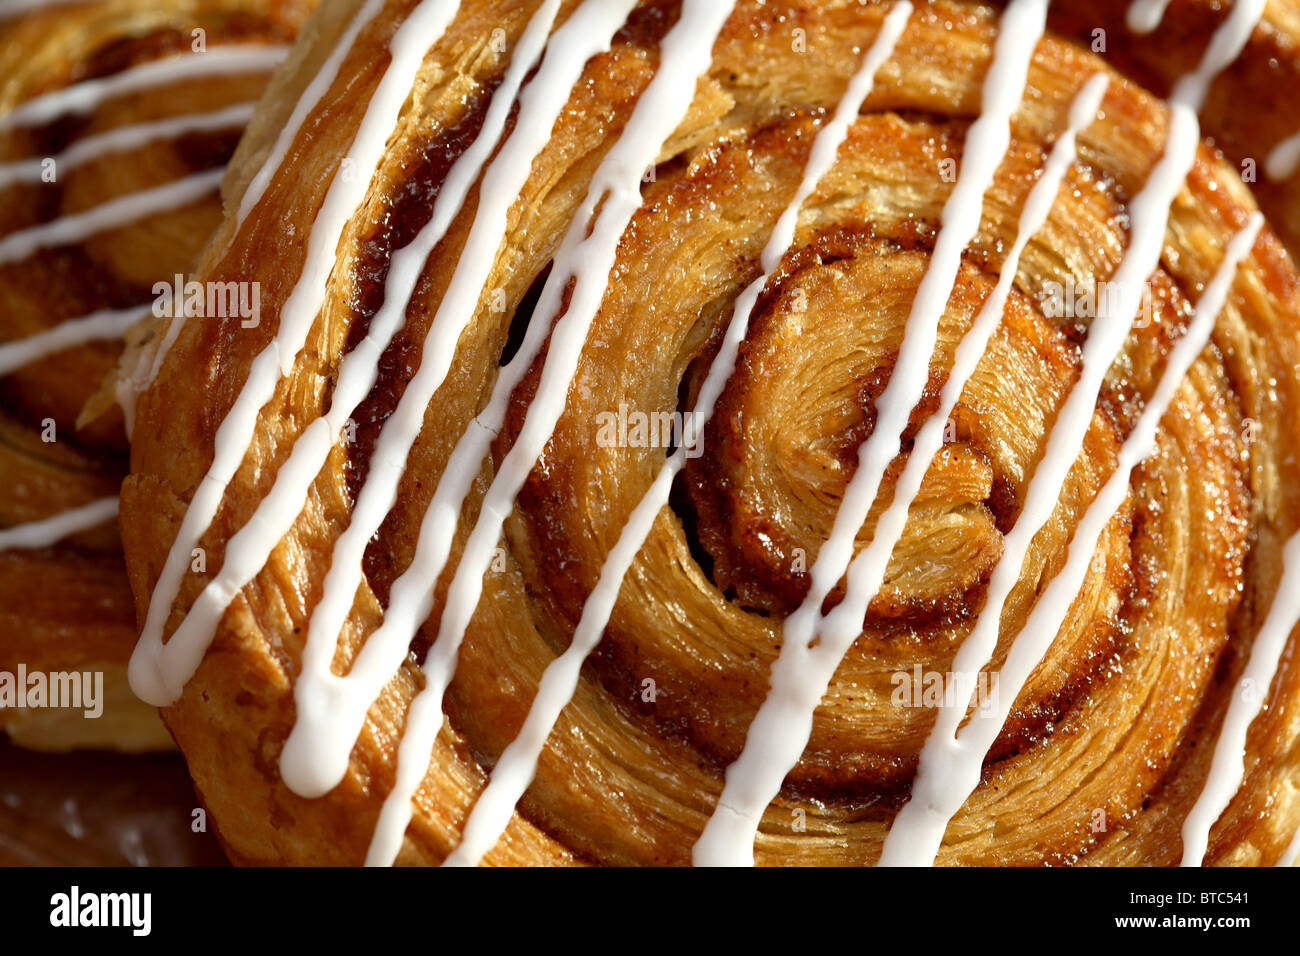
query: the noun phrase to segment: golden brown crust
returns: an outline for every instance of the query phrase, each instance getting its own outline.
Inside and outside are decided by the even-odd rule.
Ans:
[[[952,184],[944,160],[960,160],[997,30],[996,13],[968,3],[921,4],[827,177],[805,207],[794,247],[766,292],[703,447],[633,566],[603,641],[543,754],[537,778],[487,862],[685,863],[766,689],[784,615],[799,600],[872,417]],[[1180,825],[1205,776],[1216,726],[1280,575],[1280,546],[1300,524],[1299,284],[1282,228],[1264,231],[1241,271],[1215,333],[1162,424],[1158,452],[1134,475],[1130,497],[1106,530],[1080,597],[989,756],[982,784],[953,821],[939,863],[1174,863]],[[594,416],[619,407],[672,411],[693,397],[737,293],[759,273],[757,256],[796,185],[811,141],[881,23],[884,6],[844,2],[740,3],[628,229],[559,425],[505,525],[505,566],[487,574],[400,860],[435,863],[452,848],[490,767],[520,727],[543,669],[567,643],[604,558],[663,459],[663,449],[599,447]],[[765,817],[755,849],[759,863],[871,863],[906,789],[933,712],[891,705],[891,676],[916,666],[945,672],[970,625],[1062,399],[1075,380],[1088,320],[1052,317],[1042,303],[1053,282],[1107,279],[1127,247],[1127,210],[1164,146],[1167,107],[1118,72],[1045,226],[1027,245],[1004,322],[954,415],[956,435],[931,470],[881,592],[818,711],[809,748]],[[464,212],[433,255],[359,422],[360,441],[334,448],[291,532],[226,613],[209,656],[166,717],[233,856],[244,862],[359,862],[393,778],[396,742],[421,676],[409,660],[372,708],[343,783],[319,801],[294,797],[279,778],[277,759],[295,716],[292,694],[307,625],[377,430],[408,381],[471,221]],[[211,462],[214,438],[302,267],[305,236],[381,72],[386,41],[411,3],[394,1],[352,52],[253,216],[236,234],[229,218],[197,270],[202,278],[262,282],[263,325],[186,324],[144,402],[123,501],[125,547],[140,618],[190,497]],[[204,541],[208,573],[187,575],[167,626],[174,629],[271,483],[303,428],[327,407],[339,359],[371,318],[392,247],[409,240],[409,196],[426,203],[504,66],[488,45],[495,28],[514,45],[535,3],[468,4],[431,52],[362,207],[345,228],[325,307],[297,364],[261,413],[255,439]],[[391,581],[410,563],[422,514],[457,439],[489,395],[516,310],[525,308],[598,164],[652,75],[674,4],[650,4],[584,74],[518,201],[478,310],[428,411],[393,510],[373,544],[335,663],[341,673],[380,621]],[[1108,377],[1081,455],[1005,609],[995,670],[1117,456],[1200,295],[1256,200],[1235,169],[1205,143],[1172,211],[1149,324],[1135,331]],[[1112,62],[1055,35],[1039,43],[1011,140],[942,322],[930,391],[942,384],[956,344],[998,276],[1026,197],[1083,81]],[[1213,831],[1207,863],[1272,863],[1300,821],[1300,665],[1285,655],[1263,717],[1251,727],[1245,785]],[[356,2],[324,4],[269,110],[285,112]],[[453,570],[491,476],[517,435],[541,362],[524,382],[462,515],[451,560]],[[277,129],[256,121],[228,183],[236,200]],[[450,572],[444,573],[416,648],[433,643]]]

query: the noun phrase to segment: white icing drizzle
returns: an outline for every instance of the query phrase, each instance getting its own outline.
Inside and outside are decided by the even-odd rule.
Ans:
[[[1270,153],[1266,160],[1265,167],[1265,172],[1269,179],[1276,182],[1284,181],[1290,179],[1300,167],[1300,133],[1296,133],[1279,143]]]
[[[777,794],[782,780],[799,759],[811,732],[812,718],[840,656],[823,647],[811,649],[821,618],[820,607],[851,561],[857,533],[865,521],[887,467],[900,450],[903,431],[927,381],[939,323],[955,281],[965,247],[977,231],[982,215],[983,199],[1010,142],[1010,120],[1020,101],[1034,50],[1045,29],[1046,0],[1014,0],[1004,12],[992,62],[983,84],[983,115],[970,127],[957,183],[944,208],[940,230],[928,268],[913,301],[899,355],[888,384],[877,403],[878,419],[870,436],[859,448],[858,467],[847,488],[830,534],[811,569],[809,593],[799,608],[785,620],[781,652],[771,671],[770,691],[750,726],[742,753],[726,771],[726,784],[718,804],[692,854],[697,865],[753,865],[753,843],[763,810]]]
[[[1296,833],[1291,842],[1279,859],[1276,866],[1281,867],[1293,867],[1300,863],[1300,829],[1297,829]]]
[[[1208,343],[1240,262],[1248,255],[1264,220],[1257,212],[1229,244],[1223,262],[1197,304],[1189,329],[1170,352],[1167,366],[1152,397],[1120,451],[1117,467],[1080,520],[1069,546],[1066,565],[1044,591],[1013,643],[998,679],[998,707],[990,711],[978,710],[957,735],[946,728],[942,740],[932,734],[922,755],[922,766],[913,785],[913,796],[893,824],[881,861],[882,865],[927,864],[937,852],[949,819],[978,784],[983,760],[1005,722],[1018,694],[1053,642],[1086,577],[1099,538],[1127,496],[1131,470],[1154,450],[1157,428],[1189,369]],[[966,707],[955,709],[959,721]],[[939,765],[947,757],[949,765]]]
[[[108,99],[182,80],[271,69],[283,59],[288,49],[282,46],[234,46],[148,63],[109,77],[84,82],[26,101],[0,119],[0,131],[41,124],[66,114],[88,112]],[[168,212],[201,199],[219,187],[225,169],[216,169],[116,198],[98,206],[0,237],[0,266],[18,262],[42,249],[76,242],[159,213]],[[105,156],[194,132],[237,128],[249,122],[256,104],[243,103],[206,113],[186,115],[120,127],[82,139],[54,158],[57,170],[68,171]],[[98,311],[18,340],[0,343],[0,377],[47,356],[90,342],[120,338],[141,316],[146,305],[128,309]],[[118,499],[114,496],[62,512],[44,520],[0,530],[0,550],[41,548],[110,520],[118,515]],[[0,187],[41,181],[44,158],[0,163]],[[0,21],[46,6],[65,5],[66,0],[14,0],[0,9]]]
[[[1300,617],[1300,533],[1289,540],[1283,550],[1284,571],[1265,620],[1254,640],[1246,667],[1236,685],[1216,743],[1210,769],[1203,789],[1184,822],[1182,829],[1183,847],[1182,866],[1200,866],[1207,849],[1211,828],[1235,795],[1245,775],[1244,758],[1248,728],[1262,709],[1288,641]]]
[[[413,241],[394,253],[385,286],[384,303],[372,319],[364,340],[341,361],[328,415],[316,418],[302,433],[276,477],[273,487],[244,526],[227,543],[226,558],[219,574],[210,580],[166,645],[202,657],[234,595],[257,574],[299,515],[315,479],[351,415],[376,384],[379,359],[404,320],[407,303],[430,254],[446,232],[499,141],[521,85],[543,51],[561,0],[547,0],[529,24],[505,78],[493,96],[480,134],[446,174],[430,220]],[[531,126],[533,154],[511,168],[527,172],[551,125],[537,122]],[[329,675],[329,657],[306,666],[297,687],[309,687],[318,665]],[[292,786],[300,777],[291,769],[286,778]],[[569,68],[576,74],[581,62]]]
[[[985,605],[953,662],[953,673],[975,676],[988,664],[995,650],[1003,605],[1018,580],[1032,539],[1052,515],[1066,478],[1083,443],[1105,375],[1122,348],[1138,310],[1144,282],[1158,266],[1171,207],[1195,159],[1200,136],[1197,112],[1214,77],[1238,56],[1263,10],[1264,0],[1239,0],[1214,36],[1196,71],[1179,79],[1170,101],[1169,131],[1165,151],[1130,207],[1133,226],[1129,245],[1111,284],[1118,293],[1100,304],[1083,348],[1081,374],[1058,416],[1014,527],[1004,538],[1004,551],[990,578]],[[958,738],[957,729],[967,709],[964,699],[960,705],[940,707],[935,725],[922,750],[910,800],[897,815],[882,850],[881,865],[928,865],[936,856],[948,822],[978,784],[982,762],[1002,726],[987,719],[972,719]],[[1008,709],[1015,698],[1013,676],[1031,655],[1042,656],[1057,632],[1054,626],[1046,638],[1038,620],[1063,618],[1079,589],[1066,593],[1064,570],[1041,596],[1029,620],[1012,645],[1000,679],[1000,697]],[[1086,540],[1081,522],[1072,542]]]
[[[99,311],[83,317],[67,320],[45,331],[12,341],[0,343],[0,377],[6,376],[25,365],[66,349],[92,342],[120,338],[130,326],[141,318],[148,306],[139,306],[131,309]]]
[[[271,151],[250,182],[241,200],[235,221],[236,232],[262,197],[275,173],[279,170],[287,153],[306,119],[335,82],[342,64],[350,52],[362,30],[371,23],[384,7],[384,0],[366,0],[315,75],[303,91],[283,128],[277,136]]]
[[[366,176],[334,176],[308,236],[302,272],[280,311],[280,321],[274,337],[253,361],[244,385],[217,431],[212,462],[194,494],[154,589],[147,616],[127,674],[133,691],[141,700],[160,706],[174,701],[204,654],[202,641],[163,643],[163,629],[190,563],[192,553],[210,524],[256,433],[259,410],[274,397],[279,380],[291,372],[325,300],[326,290],[344,228],[364,200],[375,170],[429,48],[440,38],[460,6],[458,0],[423,0],[409,15],[389,42],[390,61],[363,115],[349,154]]]
[[[88,4],[103,1],[101,0],[0,0],[0,23],[9,20],[28,14],[42,13],[49,9],[67,6]]]
[[[94,528],[115,518],[118,512],[118,498],[113,497],[98,500],[83,506],[67,510],[48,518],[11,527],[0,530],[0,551],[35,549],[48,547],[72,535]]]
[[[360,33],[383,10],[384,0],[367,0],[353,18],[335,46],[301,94],[284,126],[278,134],[270,152],[260,165],[241,198],[231,233],[233,239],[251,211],[261,199],[275,174],[280,168],[307,117],[317,106],[336,80],[340,69]],[[159,346],[152,354],[144,351],[132,376],[138,383],[130,395],[123,396],[130,405],[130,410],[123,404],[123,410],[129,422],[134,416],[135,393],[148,388],[156,379],[169,352],[180,332],[183,322],[169,321]]]
[[[159,141],[197,132],[237,129],[247,124],[253,114],[256,103],[242,103],[207,113],[185,115],[121,127],[88,137],[75,143],[64,152],[52,158],[59,173],[82,166],[103,156],[135,149]],[[0,164],[0,189],[16,183],[40,183],[46,159],[37,157]]]
[[[303,796],[320,796],[334,787],[345,774],[351,749],[364,723],[366,711],[407,655],[410,638],[391,626],[369,636],[346,678],[330,672],[338,636],[361,581],[364,550],[395,500],[407,457],[423,426],[428,405],[447,374],[460,335],[473,316],[505,234],[509,209],[527,182],[535,158],[550,141],[554,125],[589,59],[607,48],[636,0],[591,0],[579,7],[547,41],[545,56],[533,81],[523,90],[515,128],[484,175],[470,232],[422,346],[420,366],[377,438],[366,479],[358,495],[348,527],[336,541],[321,600],[313,611],[299,679],[296,685],[297,721],[281,755],[281,774],[289,787]],[[435,581],[445,559],[429,558],[430,536],[453,531],[460,504],[478,470],[493,430],[471,427],[456,445],[424,523],[412,569],[436,562],[427,579]],[[503,378],[522,374],[520,355],[535,354],[544,331],[533,322],[515,360],[500,372]],[[408,573],[393,587],[389,609],[426,596]],[[493,417],[500,427],[505,402],[494,400],[478,421]],[[408,280],[394,299],[404,306],[412,288]],[[445,529],[433,515],[436,511],[452,523]]]
[[[191,175],[162,185],[121,196],[81,212],[65,216],[47,223],[20,230],[0,238],[0,266],[22,261],[40,250],[80,242],[92,236],[133,223],[152,215],[172,211],[197,201],[219,188],[224,167]]]
[[[685,0],[679,18],[662,42],[660,67],[638,102],[622,134],[594,174],[587,196],[563,241],[530,327],[546,329],[559,312],[560,296],[569,280],[573,282],[568,308],[554,325],[537,389],[520,432],[493,479],[450,586],[437,637],[424,662],[425,685],[408,712],[406,731],[399,748],[397,778],[383,805],[366,863],[390,864],[395,858],[412,811],[412,801],[425,775],[436,734],[443,721],[442,698],[454,672],[460,644],[482,591],[483,578],[517,493],[531,471],[559,419],[591,323],[603,299],[620,238],[641,202],[642,177],[685,115],[693,99],[698,79],[711,65],[713,44],[735,3],[730,0]],[[415,601],[405,598],[422,571],[418,558],[401,578],[403,598],[399,603],[397,584],[382,628],[398,633],[405,646],[429,612],[427,586]],[[439,512],[431,505],[421,530],[421,544]],[[494,400],[504,395],[505,373],[494,388]]]
[[[633,512],[602,568],[568,648],[547,667],[520,733],[501,755],[465,826],[461,845],[447,858],[446,865],[477,865],[506,828],[516,805],[535,775],[540,754],[562,711],[573,698],[584,661],[600,641],[626,575],[668,499],[673,481],[686,461],[684,442],[661,468],[652,485]],[[740,344],[746,336],[753,306],[792,243],[801,207],[833,164],[839,148],[871,89],[880,66],[890,57],[913,9],[910,2],[903,0],[891,10],[840,101],[832,119],[819,132],[810,151],[800,186],[778,221],[760,258],[764,274],[749,285],[737,299],[723,342],[701,388],[693,419],[707,422],[734,367]]]
[[[1169,4],[1170,0],[1135,0],[1129,6],[1126,16],[1126,24],[1132,32],[1140,34],[1147,34],[1152,32],[1160,25]]]
[[[541,382],[518,439],[492,481],[454,580],[399,751],[397,780],[383,807],[367,863],[394,860],[442,718],[442,700],[505,518],[559,418],[590,325],[604,295],[617,244],[640,200],[640,177],[685,113],[731,4],[686,0],[680,19],[662,43],[662,63],[621,137],[602,164],[564,241],[520,353],[503,369],[488,406],[459,442],[422,523],[415,560],[394,585],[389,611],[346,678],[329,672],[334,645],[359,581],[361,551],[390,506],[428,401],[444,379],[500,243],[506,211],[545,141],[518,132],[531,126],[529,109],[486,175],[470,239],[430,330],[420,371],[382,432],[350,527],[337,543],[324,598],[314,614],[298,688],[299,721],[281,760],[286,782],[302,793],[324,793],[340,779],[367,708],[404,655],[411,637],[432,608],[432,586],[445,566],[459,511],[491,438],[499,431],[509,395],[539,351],[569,279],[575,282],[569,307],[555,324]],[[971,128],[962,169],[909,321],[902,351],[832,532],[813,569],[809,599],[789,620],[772,687],[696,853],[696,862],[750,862],[757,821],[806,745],[813,710],[862,622],[850,608],[869,603],[909,508],[942,437],[941,415],[928,420],[872,545],[849,566],[849,596],[824,620],[817,609],[852,556],[856,511],[864,519],[917,396],[964,247],[979,226],[983,197],[1009,140],[1008,127],[1045,19],[1046,0],[1012,0],[984,89],[985,112]],[[160,705],[174,699],[199,663],[221,615],[289,528],[345,419],[375,384],[378,360],[397,328],[424,261],[455,215],[504,128],[504,114],[546,40],[559,0],[547,0],[530,25],[481,135],[451,170],[428,227],[392,260],[385,303],[362,344],[344,359],[330,412],[308,427],[254,518],[229,543],[226,562],[166,646],[161,635],[194,544],[206,530],[253,438],[258,413],[295,362],[322,304],[338,240],[369,186],[334,179],[312,229],[302,275],[285,304],[276,336],[254,362],[243,389],[218,432],[213,463],[195,495],[158,582],[130,672],[137,694]],[[1048,517],[1088,424],[1103,375],[1126,338],[1141,287],[1123,279],[1148,275],[1157,265],[1170,205],[1195,157],[1198,108],[1214,75],[1236,58],[1263,10],[1263,0],[1238,0],[1195,73],[1174,88],[1167,150],[1134,204],[1134,236],[1117,273],[1121,307],[1100,310],[1084,349],[1084,370],[1054,429],[1011,539],[1026,525],[1021,548],[1008,547],[990,582],[989,602],[954,666],[981,650],[976,637],[988,616],[994,643],[1003,593],[990,614],[999,573],[1014,586],[1029,542]],[[546,739],[575,690],[582,662],[599,641],[622,584],[684,461],[681,449],[664,465],[607,559],[569,650],[548,667],[522,733],[504,753],[449,863],[476,864],[498,838],[533,775]],[[1026,681],[1077,594],[1100,533],[1126,496],[1130,470],[1152,450],[1159,420],[1209,337],[1235,273],[1263,222],[1257,213],[1231,243],[1149,405],[1120,453],[1120,465],[1082,518],[1067,559],[1011,648],[1000,684]],[[936,741],[945,713],[925,746],[911,800],[895,820],[881,862],[915,862],[926,842],[932,860],[949,819],[978,782],[979,768],[1016,696],[1010,692],[997,723],[978,714],[955,740]],[[782,217],[762,256],[765,274],[742,293],[697,407],[707,419],[733,365],[755,300],[793,238],[799,208],[825,173],[878,68],[888,58],[912,7],[897,3],[833,119],[817,138],[796,200]],[[33,125],[157,83],[270,67],[284,50],[235,48],[172,60],[157,62],[30,100],[0,119],[0,129]],[[944,398],[954,404],[997,324],[1026,241],[1045,218],[1073,153],[1077,129],[1095,114],[1107,82],[1099,75],[1086,86],[1026,208],[1005,274],[961,348]],[[460,8],[456,0],[422,0],[391,40],[392,59],[355,137],[353,156],[365,169],[377,164],[425,53]],[[182,203],[206,176],[204,194],[221,180],[214,170],[0,239],[0,265]],[[548,132],[570,89],[542,82],[560,36],[573,27],[565,52],[575,78],[592,52],[604,48],[634,0],[585,4],[551,40],[543,66],[520,100],[556,101]],[[383,8],[382,0],[368,0],[303,96],[240,203],[235,230],[261,198],[309,112],[328,90],[360,31]],[[19,342],[0,345],[0,376],[18,366],[23,348],[37,357],[80,342],[117,335],[139,312],[98,313]],[[59,161],[86,162],[96,149],[121,150],[224,118],[226,126],[247,122],[249,106],[124,128],[74,146]],[[1241,780],[1240,747],[1255,712],[1246,713],[1232,704],[1200,805],[1223,799],[1204,824],[1205,835]],[[0,533],[0,549],[44,546],[115,516],[115,497]],[[1300,617],[1300,601],[1280,591],[1245,672],[1270,682],[1289,633],[1273,616]],[[1145,33],[1159,24],[1168,0],[1137,0],[1129,10],[1129,27]],[[1285,179],[1300,161],[1300,133],[1273,151],[1266,172]],[[38,179],[39,160],[0,165],[0,184]],[[755,752],[748,780],[745,759],[757,739],[790,747],[803,734],[794,756]],[[1300,560],[1300,535],[1287,545],[1287,575]],[[174,321],[152,367],[152,380],[179,326]],[[770,704],[794,727],[763,721]],[[962,748],[968,737],[989,738],[981,751]],[[489,190],[490,183],[518,181],[515,191]],[[1201,830],[1195,807],[1183,834]]]
[[[129,442],[133,437],[137,402],[139,395],[145,388],[134,373],[130,375],[120,374],[112,381],[113,393],[117,404],[122,412],[124,430]]]
[[[64,115],[87,113],[106,101],[123,95],[166,86],[173,83],[205,78],[273,70],[285,57],[288,48],[278,45],[250,45],[219,46],[202,53],[188,53],[166,59],[151,61],[104,78],[84,81],[25,101],[0,118],[0,131],[46,124]]]

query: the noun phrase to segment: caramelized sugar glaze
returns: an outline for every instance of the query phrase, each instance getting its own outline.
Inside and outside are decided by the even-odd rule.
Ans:
[[[802,601],[903,344],[904,326],[932,256],[981,97],[1000,27],[995,8],[919,2],[761,294],[702,441],[634,560],[599,644],[541,754],[536,776],[487,862],[687,863],[768,689],[786,618]],[[1246,186],[1237,158],[1259,157],[1300,123],[1297,107],[1252,94],[1275,58],[1295,70],[1293,9],[1271,3],[1236,64],[1213,86],[1201,119],[1206,137],[1172,206],[1148,312],[1106,374],[1079,455],[1006,603],[990,670],[996,672],[1047,583],[1062,569],[1076,525],[1108,478],[1231,241],[1259,202],[1267,216],[1203,353],[1191,368],[1095,554],[1059,634],[1019,695],[937,857],[938,863],[1176,863],[1180,826],[1205,782],[1216,732],[1281,575],[1281,547],[1297,527],[1297,281],[1289,251],[1292,185]],[[753,849],[758,863],[875,863],[894,815],[905,802],[935,711],[893,704],[894,674],[953,669],[1065,399],[1077,383],[1091,318],[1054,315],[1044,304],[1053,285],[1113,276],[1130,244],[1131,207],[1165,148],[1170,112],[1138,79],[1160,85],[1194,68],[1225,14],[1202,4],[1172,3],[1168,31],[1138,38],[1123,28],[1123,5],[1058,4],[1033,53],[1023,98],[942,315],[925,385],[856,546],[865,546],[947,378],[955,351],[999,278],[1023,208],[1087,78],[1110,75],[1100,115],[1085,127],[1045,223],[1027,242],[999,325],[951,415],[952,429],[920,488],[882,584],[816,712],[806,750],[763,817]],[[451,852],[493,766],[524,724],[544,669],[567,647],[623,527],[662,467],[668,449],[599,447],[596,416],[620,407],[665,412],[693,408],[740,291],[764,273],[759,256],[798,186],[813,146],[891,8],[877,3],[739,3],[721,30],[688,112],[653,163],[618,250],[556,427],[519,492],[466,632],[398,861],[439,862]],[[225,609],[208,655],[164,712],[233,858],[245,862],[360,862],[393,784],[410,701],[426,683],[418,662],[438,641],[452,579],[490,483],[524,429],[551,348],[530,361],[473,481],[424,625],[366,716],[340,781],[321,796],[297,796],[281,777],[307,634],[384,429],[427,355],[424,346],[484,199],[477,182],[424,264],[368,395],[352,415],[356,437],[332,446],[292,527]],[[333,184],[345,171],[368,102],[390,65],[389,43],[415,5],[395,1],[364,27],[248,218],[227,218],[197,270],[203,280],[261,282],[263,323],[184,322],[143,400],[123,502],[123,532],[141,621],[225,421],[312,253],[307,238]],[[170,634],[229,557],[226,545],[248,523],[312,422],[332,407],[342,358],[359,347],[382,305],[394,255],[428,222],[450,167],[470,149],[537,3],[464,4],[428,54],[356,212],[344,223],[319,316],[257,417],[252,441],[200,542],[209,570],[181,576],[176,601],[154,612]],[[383,522],[369,542],[331,668],[345,675],[384,618],[395,580],[413,564],[425,511],[462,435],[484,427],[481,415],[592,179],[654,77],[678,4],[640,4],[607,50],[590,59],[509,211],[473,316],[457,340]],[[1295,832],[1300,675],[1288,650],[1248,736],[1245,781],[1212,833],[1206,863],[1274,863]],[[233,207],[319,64],[359,6],[327,2],[253,127],[226,186]],[[1101,25],[1110,45],[1100,56],[1068,40]]]

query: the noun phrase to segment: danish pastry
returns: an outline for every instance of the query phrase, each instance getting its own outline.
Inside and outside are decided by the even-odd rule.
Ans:
[[[971,4],[961,1],[324,0],[254,120],[230,171],[227,213],[194,272],[198,284],[257,284],[262,320],[160,318],[138,360],[161,370],[140,398],[121,510],[123,541],[142,634],[129,671],[135,691],[160,707],[233,860],[246,863],[661,864],[1274,864],[1295,855],[1300,814],[1300,538],[1300,298],[1294,170],[1300,106],[1280,82],[1300,71],[1300,7],[1289,1]]]

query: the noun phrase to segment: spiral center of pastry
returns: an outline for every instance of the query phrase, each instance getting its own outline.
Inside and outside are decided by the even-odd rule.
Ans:
[[[926,255],[850,233],[830,233],[791,255],[778,282],[768,289],[755,312],[737,373],[730,380],[704,439],[702,455],[687,464],[687,479],[698,516],[700,541],[712,561],[714,582],[744,605],[775,612],[791,611],[808,591],[808,571],[838,512],[844,491],[858,464],[858,449],[875,425],[876,401],[891,375],[910,306],[926,264]],[[930,471],[870,617],[878,622],[959,614],[968,609],[1001,550],[993,464],[969,426],[970,408],[962,405],[946,427],[945,448]],[[964,296],[950,316],[948,331],[954,334],[971,321],[971,310],[991,289],[988,280],[969,267],[962,274]],[[935,407],[944,372],[935,367],[888,477],[891,484],[901,470],[917,427]],[[881,500],[856,540],[863,547],[886,500]]]

